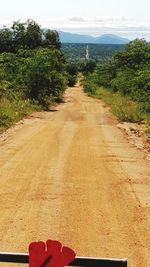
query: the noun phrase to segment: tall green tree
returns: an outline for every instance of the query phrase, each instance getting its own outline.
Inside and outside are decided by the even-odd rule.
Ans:
[[[16,21],[15,23],[14,21],[12,28],[13,34],[12,43],[13,51],[15,52],[20,49],[25,49],[25,38],[26,32],[25,23],[20,23],[20,21]]]
[[[32,20],[28,20],[26,24],[26,30],[25,39],[26,49],[34,49],[41,46],[42,44],[42,31],[40,27],[36,22]]]
[[[61,44],[58,32],[57,31],[47,30],[48,31],[44,32],[44,36],[43,45],[45,47],[52,47],[56,49],[60,49],[61,48]]]
[[[12,52],[13,50],[12,42],[13,38],[13,32],[9,29],[5,27],[1,29],[0,32],[0,53],[5,51],[6,52]]]

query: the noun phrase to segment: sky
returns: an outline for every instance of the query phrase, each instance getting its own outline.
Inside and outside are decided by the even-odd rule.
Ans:
[[[34,20],[43,27],[59,30],[73,32],[73,33],[88,34],[95,36],[110,33],[133,39],[137,37],[147,39],[145,40],[150,40],[150,0],[61,0],[0,0],[0,26],[5,25],[10,25],[12,22],[20,19],[22,22],[30,18]]]

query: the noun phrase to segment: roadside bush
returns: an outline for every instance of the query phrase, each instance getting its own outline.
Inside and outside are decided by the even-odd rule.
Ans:
[[[68,86],[72,86],[71,87],[75,86],[76,82],[77,84],[78,66],[74,63],[68,63],[66,66],[67,77],[68,81]]]
[[[134,102],[130,99],[117,95],[114,99],[114,102],[112,104],[112,113],[121,121],[135,122],[139,122],[143,121],[144,117],[144,115],[141,108],[139,104]]]
[[[2,53],[0,56],[1,77],[0,86],[1,94],[10,100],[19,99],[24,100],[29,98],[37,101],[41,105],[45,108],[48,108],[50,103],[56,101],[60,101],[62,98],[65,89],[67,85],[67,75],[65,69],[64,59],[61,51],[56,49],[41,48],[33,50],[18,50],[17,54],[7,53]]]
[[[87,76],[82,80],[82,84],[84,87],[84,91],[89,95],[94,95],[97,89],[96,80],[95,82],[96,75],[92,74],[88,76]]]
[[[85,75],[90,75],[88,74],[93,73],[96,67],[96,61],[94,60],[90,60],[86,63],[82,63],[80,66],[80,71]]]
[[[47,108],[48,108],[52,98],[56,100],[61,98],[63,94],[67,84],[67,78],[63,61],[61,51],[55,50],[56,49],[51,50],[47,49],[39,49],[32,52],[32,56],[28,58],[24,59],[23,67],[25,67],[21,69],[22,73],[20,72],[21,78],[22,76],[23,83],[27,89],[27,96],[38,101],[42,105]]]
[[[150,44],[143,40],[135,40],[124,47],[124,49],[115,54],[110,61],[102,65],[97,66],[95,72],[91,75],[85,76],[84,89],[86,92],[104,100],[104,101],[112,106],[112,111],[120,120],[136,122],[139,122],[144,120],[148,122],[150,115]]]
[[[24,100],[18,99],[13,100],[13,101],[6,98],[1,98],[0,103],[0,131],[3,127],[7,127],[11,125],[12,125],[12,123],[16,122],[23,118],[25,116],[36,110],[36,111],[40,110],[40,106],[35,102],[32,102],[32,101],[28,99]]]
[[[77,76],[68,75],[68,86],[73,87],[74,87],[77,82]]]
[[[133,101],[130,97],[126,96],[124,96],[118,92],[114,92],[111,90],[107,89],[103,87],[98,87],[90,82],[88,82],[84,88],[85,88],[85,92],[88,92],[88,95],[93,96],[97,98],[102,100],[110,106],[113,114],[121,121],[138,122],[140,122],[144,120],[148,123],[149,117],[145,112],[142,105],[138,103]]]
[[[58,33],[55,31],[48,30],[46,31],[42,30],[38,24],[32,20],[29,20],[25,23],[21,23],[20,21],[14,22],[11,29],[4,28],[0,30],[0,117],[0,125],[9,125],[28,113],[29,112],[37,108],[37,104],[41,108],[48,109],[50,104],[54,102],[58,102],[62,101],[64,92],[70,78],[70,83],[76,83],[77,68],[74,68],[74,75],[71,71],[69,75],[66,70],[66,62],[63,54],[61,50],[61,45]]]
[[[133,84],[134,72],[130,70],[124,70],[126,71],[121,71],[117,73],[117,76],[113,79],[111,80],[110,85],[110,86],[114,92],[117,92],[118,91],[125,95],[129,95],[131,92],[133,88]]]

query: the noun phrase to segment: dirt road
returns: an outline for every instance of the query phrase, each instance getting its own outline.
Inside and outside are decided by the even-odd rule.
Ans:
[[[40,113],[33,117],[26,119],[22,125],[18,126],[8,133],[8,137],[0,142],[0,251],[27,252],[27,247],[30,242],[37,240],[58,239],[75,250],[78,255],[102,257],[127,257],[129,261],[129,267],[150,267],[150,194],[149,163],[145,158],[143,153],[128,143],[121,131],[110,116],[106,107],[100,101],[85,96],[80,87],[67,90],[64,103],[58,106],[54,112]]]

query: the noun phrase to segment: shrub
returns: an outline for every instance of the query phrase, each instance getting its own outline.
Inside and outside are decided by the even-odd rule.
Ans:
[[[125,98],[126,97],[116,97],[112,105],[112,113],[118,118],[122,121],[135,122],[140,122],[142,121],[144,117],[141,108],[138,103],[136,103],[130,100]]]

